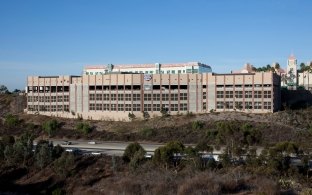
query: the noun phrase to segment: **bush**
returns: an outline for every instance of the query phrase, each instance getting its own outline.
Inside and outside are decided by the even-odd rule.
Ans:
[[[123,157],[122,157],[125,162],[130,162],[135,156],[137,152],[143,153],[141,152],[143,151],[145,155],[145,150],[143,148],[138,142],[134,142],[134,143],[129,144],[126,148],[124,152]]]
[[[64,152],[63,152],[61,156],[54,162],[54,170],[59,176],[64,177],[68,176],[71,172],[74,167],[74,163],[75,159],[74,155],[72,153]]]
[[[193,130],[197,130],[203,128],[204,124],[202,121],[201,121],[195,120],[197,121],[193,121],[192,124],[192,128]]]
[[[78,123],[76,126],[76,130],[77,130],[85,134],[89,134],[92,130],[92,129],[88,123],[80,122],[82,123]]]
[[[58,122],[54,119],[52,120],[50,120],[46,122],[42,125],[43,130],[50,136],[52,136],[58,128],[59,126]]]
[[[19,124],[19,120],[18,117],[11,114],[9,114],[5,116],[5,124],[10,127],[13,127],[18,125]]]
[[[142,130],[141,128],[140,134],[146,138],[149,138],[155,135],[156,134],[154,129],[150,128],[143,128]]]

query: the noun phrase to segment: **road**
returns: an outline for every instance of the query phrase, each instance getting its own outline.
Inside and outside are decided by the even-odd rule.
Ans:
[[[63,140],[51,139],[48,141],[52,141],[54,146],[59,145],[67,149],[77,148],[88,153],[98,153],[110,155],[121,156],[123,155],[124,151],[129,144],[134,142],[120,142],[100,141],[95,141],[95,144],[91,144],[87,142],[92,142],[94,141],[78,140],[66,140],[72,143],[69,145],[63,145],[61,144],[65,141]],[[148,155],[149,154],[153,154],[155,150],[161,146],[165,145],[163,144],[149,143],[140,143],[140,145],[144,148]],[[36,139],[34,142],[35,146],[37,142],[37,140]]]
[[[66,149],[71,149],[76,148],[81,150],[86,154],[104,154],[112,156],[122,156],[124,152],[124,151],[129,144],[134,142],[123,142],[101,141],[95,141],[81,140],[66,140],[72,143],[69,145],[63,145],[64,141],[65,140],[55,139],[51,139],[48,141],[52,141],[55,146],[58,145],[62,146]],[[148,154],[153,155],[155,150],[160,147],[166,145],[163,143],[164,144],[156,143],[151,143],[139,142],[140,145],[144,148],[147,153]],[[223,153],[226,148],[221,146],[218,150],[214,149],[213,153],[216,159],[222,153]],[[257,147],[256,153],[259,155],[263,149],[263,147]],[[187,144],[184,146],[196,146],[193,144]],[[34,144],[35,146],[38,140],[34,140]],[[94,142],[91,144],[89,143]]]

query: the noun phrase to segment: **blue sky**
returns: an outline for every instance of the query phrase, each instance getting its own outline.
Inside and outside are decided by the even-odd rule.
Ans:
[[[241,68],[245,62],[249,62],[258,67],[278,61],[285,68],[287,57],[293,52],[297,58],[299,63],[312,60],[312,43],[311,32],[312,24],[312,0],[164,0],[55,0],[51,1],[33,0],[0,0],[0,84],[4,84],[12,90],[16,88],[24,88],[27,75],[80,75],[85,64],[94,64],[157,63],[198,61],[211,65],[214,72],[222,73]]]

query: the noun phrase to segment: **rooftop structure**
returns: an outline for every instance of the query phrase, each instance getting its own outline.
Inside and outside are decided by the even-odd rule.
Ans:
[[[189,62],[187,63],[174,63],[162,64],[158,63],[152,64],[135,64],[129,65],[131,64],[126,64],[112,65],[114,64],[104,65],[86,66],[84,69],[83,74],[86,75],[100,75],[114,73],[130,73],[153,74],[175,74],[198,73],[207,73],[212,72],[212,70],[210,66],[199,62]]]

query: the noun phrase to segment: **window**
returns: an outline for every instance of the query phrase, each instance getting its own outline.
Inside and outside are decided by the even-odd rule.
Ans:
[[[264,91],[264,98],[271,98],[271,91]]]
[[[203,92],[203,99],[206,99],[206,92]]]
[[[64,110],[65,112],[69,112],[69,105],[64,105]]]
[[[125,111],[131,111],[131,104],[125,104]]]
[[[118,101],[123,101],[124,99],[124,94],[118,94]]]
[[[170,70],[167,70],[167,74],[170,74]]]
[[[63,111],[63,106],[61,105],[57,105],[57,111],[60,111],[58,112]]]
[[[140,104],[133,104],[133,111],[140,111],[141,109],[140,108]]]
[[[102,94],[96,94],[96,100],[98,101],[102,101]]]
[[[116,94],[111,94],[111,101],[116,101]]]
[[[187,100],[187,93],[180,93],[180,100]]]
[[[170,106],[170,110],[173,111],[178,111],[178,104],[171,104]]]
[[[102,104],[96,104],[96,110],[101,111],[102,111]]]
[[[153,94],[144,94],[144,101],[151,101],[152,95]]]
[[[124,105],[122,104],[118,104],[118,111],[124,111]]]
[[[160,101],[160,94],[153,94],[153,100],[156,101]]]
[[[224,105],[226,109],[233,109],[233,102],[229,101],[227,102],[225,102]]]
[[[160,104],[153,104],[153,111],[160,111]]]
[[[252,91],[245,91],[245,98],[252,98]]]
[[[226,98],[233,98],[233,91],[226,91]]]
[[[178,94],[171,94],[171,100],[174,101],[178,101]]]
[[[235,91],[235,98],[243,98],[243,91]]]
[[[109,101],[109,94],[103,94],[103,100],[105,101]]]
[[[109,104],[103,104],[103,111],[109,111]]]
[[[171,73],[174,74],[175,74],[175,70],[172,70]]]
[[[69,96],[68,95],[64,95],[64,102],[69,102]]]
[[[260,102],[254,102],[254,109],[262,109],[262,103]]]
[[[187,104],[186,103],[182,103],[181,105],[180,103],[180,110],[183,111],[187,111]]]
[[[217,98],[224,98],[224,91],[217,91]]]
[[[264,109],[271,110],[271,102],[264,102]]]
[[[169,94],[162,94],[162,101],[169,101]]]
[[[178,70],[178,74],[182,73],[181,72],[181,70]]]
[[[117,104],[111,104],[111,111],[116,111],[117,110],[116,105]]]
[[[131,95],[133,94],[125,94],[125,101],[131,101]]]
[[[225,103],[223,102],[217,102],[217,109],[223,109],[224,108],[223,104]]]
[[[254,98],[262,98],[262,91],[254,91]]]
[[[141,100],[140,95],[142,94],[133,94],[133,101],[140,101]]]
[[[144,111],[151,111],[152,110],[151,105],[152,104],[144,104]]]
[[[89,94],[89,100],[91,101],[95,100],[95,94]]]
[[[51,102],[56,102],[56,96],[51,96]]]
[[[32,102],[33,101],[33,97],[32,96],[28,96],[27,99],[28,102]]]
[[[245,109],[252,109],[253,107],[252,106],[252,102],[245,102]]]
[[[63,100],[63,96],[57,96],[57,100],[58,102],[62,102]]]
[[[56,112],[56,105],[51,105],[51,112]]]
[[[206,110],[207,109],[206,102],[203,102],[203,106],[202,104],[203,110]]]
[[[89,110],[95,110],[95,104],[89,104]]]

